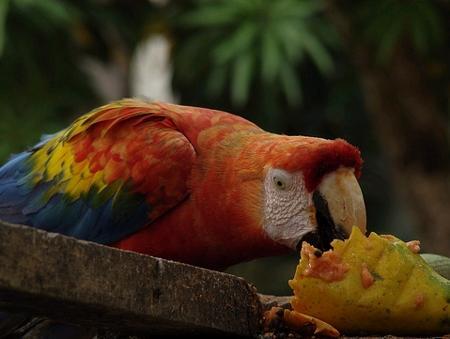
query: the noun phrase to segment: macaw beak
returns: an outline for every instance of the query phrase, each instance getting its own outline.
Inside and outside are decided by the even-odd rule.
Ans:
[[[352,169],[346,168],[341,168],[326,175],[322,180],[313,194],[313,201],[315,209],[315,215],[317,223],[317,229],[305,235],[299,245],[302,241],[306,241],[314,245],[322,250],[326,250],[330,248],[330,244],[333,239],[343,239],[349,236],[354,225],[359,227],[364,234],[366,231],[366,211],[362,192]]]

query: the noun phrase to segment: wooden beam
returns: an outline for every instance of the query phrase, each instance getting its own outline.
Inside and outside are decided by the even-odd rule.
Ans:
[[[0,222],[0,308],[16,311],[25,311],[31,314],[89,327],[104,328],[133,333],[174,334],[194,333],[254,336],[259,333],[262,307],[255,289],[244,280],[231,275],[117,249],[27,227]]]

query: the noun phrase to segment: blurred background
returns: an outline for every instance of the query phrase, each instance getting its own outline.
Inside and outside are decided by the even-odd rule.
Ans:
[[[450,0],[372,0],[350,1],[288,0],[220,0],[214,1],[124,0],[0,0],[0,164],[12,154],[35,144],[41,135],[55,132],[94,107],[122,97],[136,96],[189,105],[220,109],[241,115],[272,132],[345,139],[360,148],[365,162],[360,184],[365,196],[370,230],[392,233],[406,240],[421,238],[424,251],[450,255],[450,169],[449,122],[450,100]],[[228,271],[246,278],[264,293],[291,294],[286,281],[293,276],[298,257],[294,255],[280,258],[267,258],[231,267]]]

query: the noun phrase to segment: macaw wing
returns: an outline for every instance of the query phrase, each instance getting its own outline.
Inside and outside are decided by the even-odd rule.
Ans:
[[[38,228],[104,244],[113,243],[148,225],[189,196],[187,183],[195,153],[191,144],[172,122],[169,113],[165,112],[156,104],[129,101],[122,101],[102,107],[78,119],[67,129],[43,141],[30,151],[19,154],[0,168],[0,219],[11,222],[25,224]]]

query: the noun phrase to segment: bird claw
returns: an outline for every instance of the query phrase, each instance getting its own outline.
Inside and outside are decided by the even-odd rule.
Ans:
[[[295,338],[297,334],[301,337],[306,336],[310,337],[316,335],[331,337],[337,337],[340,335],[338,330],[329,324],[319,319],[299,312],[293,311],[291,305],[274,306],[264,313],[263,322],[265,335],[270,333],[272,338],[277,338],[288,337]]]

